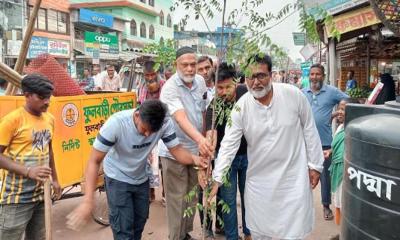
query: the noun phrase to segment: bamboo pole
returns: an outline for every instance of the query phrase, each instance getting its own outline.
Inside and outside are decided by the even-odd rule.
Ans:
[[[133,81],[136,81],[136,76],[135,67],[136,69],[137,56],[133,61],[132,59],[131,69],[129,78],[129,82],[127,90],[127,92],[131,92],[132,90],[133,85]],[[137,94],[139,93],[137,92],[136,92]]]
[[[10,83],[15,85],[16,86],[20,87],[21,85],[22,76],[7,65],[1,62],[0,63],[0,74]]]
[[[23,68],[26,60],[29,47],[30,43],[33,33],[38,13],[42,0],[36,0],[34,7],[30,16],[27,28],[21,46],[18,58],[14,69],[20,74],[22,74]],[[6,95],[14,95],[19,87],[20,87],[20,84],[16,84],[12,83],[13,84],[9,84],[6,90]]]
[[[52,217],[52,213],[51,209],[52,209],[51,190],[51,183],[50,179],[47,179],[44,184],[44,194],[45,214],[45,222],[46,236],[46,240],[52,240],[52,230],[51,225]]]
[[[207,226],[207,222],[208,208],[209,208],[207,189],[208,189],[213,186],[212,185],[212,181],[208,180],[206,188],[203,191],[203,208],[204,206],[203,215],[203,219],[202,240],[206,240]],[[216,61],[221,61],[224,56],[223,52],[224,48],[223,49],[224,37],[224,28],[225,18],[226,4],[226,0],[224,0],[223,3],[222,24],[221,29],[221,36],[220,43],[221,49],[219,56],[221,58]],[[216,107],[217,91],[215,91],[214,96],[213,104],[212,123],[211,129],[215,131],[216,119]],[[211,172],[211,162],[213,157],[208,159],[207,169],[206,171],[206,175],[207,179],[210,176]],[[214,81],[214,85],[216,88],[218,81],[219,64],[217,64],[217,68],[215,70],[216,72]],[[212,133],[210,141],[213,146],[216,140],[214,137],[214,133],[213,135]],[[218,221],[218,217],[216,217],[216,221]],[[218,201],[216,204],[218,205]]]

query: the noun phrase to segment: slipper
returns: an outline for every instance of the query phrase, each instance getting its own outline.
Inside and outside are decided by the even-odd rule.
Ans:
[[[217,228],[215,228],[215,233],[220,235],[224,235],[225,234],[224,229],[220,228],[215,227]]]
[[[334,217],[332,212],[331,209],[327,208],[325,208],[323,209],[324,219],[328,221],[330,220],[333,220]]]

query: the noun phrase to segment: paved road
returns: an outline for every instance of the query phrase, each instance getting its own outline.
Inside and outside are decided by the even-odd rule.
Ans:
[[[65,218],[79,203],[83,199],[79,197],[79,198],[68,199],[59,201],[54,204],[53,213],[53,222],[54,240],[106,240],[112,239],[112,234],[109,227],[104,227],[92,221],[87,224],[82,231],[76,232],[68,229],[65,225]],[[156,201],[151,204],[150,217],[146,225],[143,235],[143,240],[166,240],[167,233],[166,214],[165,209],[160,201],[160,193],[157,189],[156,194]],[[332,235],[339,232],[339,227],[336,226],[333,221],[327,221],[323,220],[322,209],[320,202],[320,191],[319,188],[314,191],[314,199],[316,211],[316,222],[314,231],[305,240],[327,240]],[[192,236],[201,239],[200,231],[201,231],[198,217],[196,215],[195,230]],[[217,236],[218,240],[224,239],[224,236]]]

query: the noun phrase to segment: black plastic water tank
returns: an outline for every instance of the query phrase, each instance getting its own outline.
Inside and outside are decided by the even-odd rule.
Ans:
[[[363,240],[376,239],[389,240],[400,239],[400,108],[400,104],[393,102],[393,106],[381,106],[349,105],[346,109],[346,138],[345,167],[344,171],[342,203],[341,240]]]

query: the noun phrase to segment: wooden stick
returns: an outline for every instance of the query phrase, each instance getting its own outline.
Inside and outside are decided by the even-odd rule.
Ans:
[[[19,73],[21,74],[23,70],[27,56],[28,51],[31,40],[33,34],[37,16],[42,0],[36,0],[34,7],[31,13],[25,34],[21,46],[18,58],[14,69]],[[5,95],[14,95],[20,86],[20,84],[17,85],[12,83],[13,84],[9,84],[6,90]]]
[[[45,222],[46,236],[46,240],[52,240],[52,230],[51,226],[52,216],[52,208],[51,189],[51,183],[50,179],[47,179],[44,184],[44,194],[45,214]]]
[[[127,92],[131,92],[132,90],[133,85],[133,81],[136,81],[136,75],[135,71],[137,59],[136,57],[133,61],[132,59],[131,69],[129,77],[129,83],[128,85]]]
[[[223,57],[223,52],[224,30],[225,18],[226,4],[227,0],[224,0],[223,3],[222,24],[221,33],[221,47],[218,62],[222,61]],[[215,91],[212,105],[213,109],[212,116],[212,124],[211,129],[212,131],[216,130],[216,110],[217,100],[218,94],[217,96],[217,91]],[[209,205],[207,197],[205,198],[203,197],[203,222],[205,223],[207,217]],[[211,156],[208,160],[207,170],[206,173],[206,177],[208,178],[211,172],[211,162],[214,157],[215,156]],[[216,88],[218,81],[219,64],[217,64],[217,69],[216,67],[215,72],[214,87]],[[213,179],[208,179],[205,191],[203,191],[203,196],[208,194],[205,194],[206,190],[213,187],[212,180]],[[203,240],[205,240],[206,236],[207,228],[206,224],[203,224],[202,239]],[[218,140],[214,138],[214,133],[212,133],[211,138],[211,144],[214,145],[214,141]],[[216,208],[218,205],[218,200],[216,203]],[[216,221],[218,221],[218,217],[216,217]],[[210,213],[212,219],[212,212],[211,214]]]
[[[20,87],[21,85],[22,76],[7,65],[1,62],[0,63],[0,74],[4,77],[6,81],[10,82],[9,87],[12,83],[13,84],[17,86]]]

